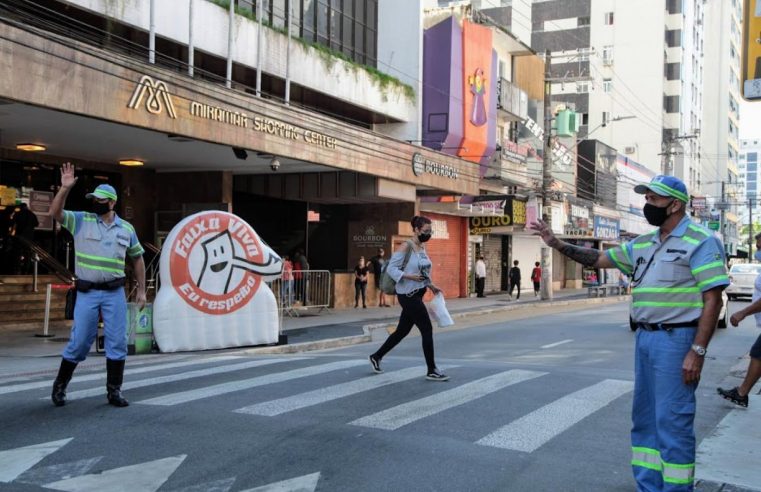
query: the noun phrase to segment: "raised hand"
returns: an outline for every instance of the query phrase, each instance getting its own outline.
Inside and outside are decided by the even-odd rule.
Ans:
[[[540,236],[547,246],[553,247],[553,244],[557,242],[557,239],[553,233],[550,227],[547,223],[540,219],[536,220],[538,221],[532,222],[529,226],[529,228],[534,231],[535,234]]]
[[[79,179],[75,177],[75,167],[69,162],[64,162],[61,168],[61,181],[62,187],[71,189]]]

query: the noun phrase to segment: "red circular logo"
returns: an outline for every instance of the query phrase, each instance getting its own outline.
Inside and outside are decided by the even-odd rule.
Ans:
[[[262,281],[260,276],[252,271],[255,265],[261,264],[264,259],[263,246],[253,229],[245,222],[234,215],[221,212],[206,212],[194,216],[182,226],[173,241],[168,252],[172,287],[193,308],[209,314],[229,314],[246,305],[258,291]]]

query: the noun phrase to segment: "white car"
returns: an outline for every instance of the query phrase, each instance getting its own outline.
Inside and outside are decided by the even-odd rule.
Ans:
[[[756,277],[761,273],[761,264],[735,264],[730,269],[729,274],[730,284],[725,291],[730,300],[740,297],[752,297]]]

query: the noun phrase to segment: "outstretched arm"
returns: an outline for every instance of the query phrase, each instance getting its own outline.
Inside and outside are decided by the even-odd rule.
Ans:
[[[62,165],[61,172],[61,186],[50,205],[49,214],[59,223],[63,222],[64,215],[63,212],[66,199],[71,189],[75,184],[78,179],[74,174],[74,166],[68,162],[67,162]]]
[[[603,251],[590,248],[586,248],[570,244],[559,240],[552,232],[549,226],[543,220],[538,220],[529,226],[548,246],[554,248],[564,255],[581,264],[587,266],[601,268],[614,268],[616,267]]]

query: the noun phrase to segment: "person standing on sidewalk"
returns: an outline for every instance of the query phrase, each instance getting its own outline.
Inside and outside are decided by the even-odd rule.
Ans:
[[[125,407],[130,403],[120,394],[127,351],[127,305],[124,291],[125,281],[125,256],[129,255],[133,262],[137,285],[137,304],[141,310],[146,304],[144,251],[131,224],[118,217],[113,210],[118,195],[111,185],[103,184],[85,196],[93,201],[92,207],[93,213],[68,211],[63,209],[67,197],[77,180],[73,165],[67,162],[63,164],[61,171],[61,186],[50,206],[50,215],[73,235],[76,254],[75,266],[77,298],[74,311],[74,322],[69,342],[63,352],[60,368],[53,385],[51,399],[55,406],[66,405],[66,388],[78,363],[85,359],[96,336],[99,316],[102,315],[104,326],[107,378],[107,399],[112,406]]]
[[[540,287],[542,271],[540,266],[540,262],[535,262],[535,266],[532,271],[531,280],[532,280],[535,297],[539,295],[540,291]]]
[[[484,293],[486,276],[486,267],[483,255],[480,255],[477,260],[475,266],[475,277],[476,289],[477,297],[481,298],[485,297]]]
[[[365,257],[360,257],[357,264],[354,269],[355,277],[355,303],[354,308],[356,309],[358,306],[360,295],[362,300],[362,307],[367,309],[366,302],[367,279],[369,270],[365,262]]]
[[[434,381],[445,381],[450,378],[436,368],[434,357],[433,327],[426,307],[423,302],[423,296],[428,288],[435,294],[442,292],[431,280],[432,260],[428,257],[424,244],[431,238],[432,232],[431,220],[423,216],[414,216],[411,221],[413,232],[413,239],[406,242],[392,255],[386,272],[396,281],[396,293],[402,312],[396,329],[376,352],[368,357],[374,373],[383,373],[380,364],[383,357],[408,335],[413,325],[417,325],[421,333],[422,345],[427,367],[426,379]]]
[[[686,214],[689,195],[683,182],[672,176],[657,175],[649,183],[635,186],[634,191],[645,196],[644,217],[656,230],[617,247],[604,251],[572,245],[556,238],[547,224],[540,220],[531,224],[547,245],[585,266],[599,268],[615,268],[632,275],[633,295],[631,321],[637,329],[635,352],[635,380],[633,400],[631,440],[632,448],[632,467],[638,490],[680,492],[693,490],[695,470],[695,445],[694,420],[696,405],[695,393],[703,366],[706,350],[717,324],[722,304],[722,292],[729,283],[723,244],[710,230],[692,222]]]
[[[518,266],[520,261],[516,260],[513,263],[513,267],[509,271],[509,281],[510,283],[508,296],[511,300],[512,296],[513,290],[517,286],[517,294],[516,299],[519,300],[521,288],[520,284],[521,280],[521,272]]]
[[[750,350],[750,362],[744,379],[740,386],[730,389],[717,388],[718,394],[735,404],[744,407],[748,407],[748,395],[757,381],[761,378],[761,334],[755,341]],[[748,316],[755,315],[755,320],[757,327],[761,328],[761,274],[756,277],[754,285],[754,290],[751,304],[745,308],[733,314],[730,318],[730,323],[734,326],[738,326],[740,322]],[[754,255],[755,260],[761,262],[761,232],[755,236],[757,252]]]
[[[379,306],[382,307],[391,307],[386,301],[386,295],[380,287],[380,283],[382,272],[387,260],[385,258],[385,251],[383,248],[379,248],[377,254],[369,259],[374,275],[374,283],[379,295]]]

